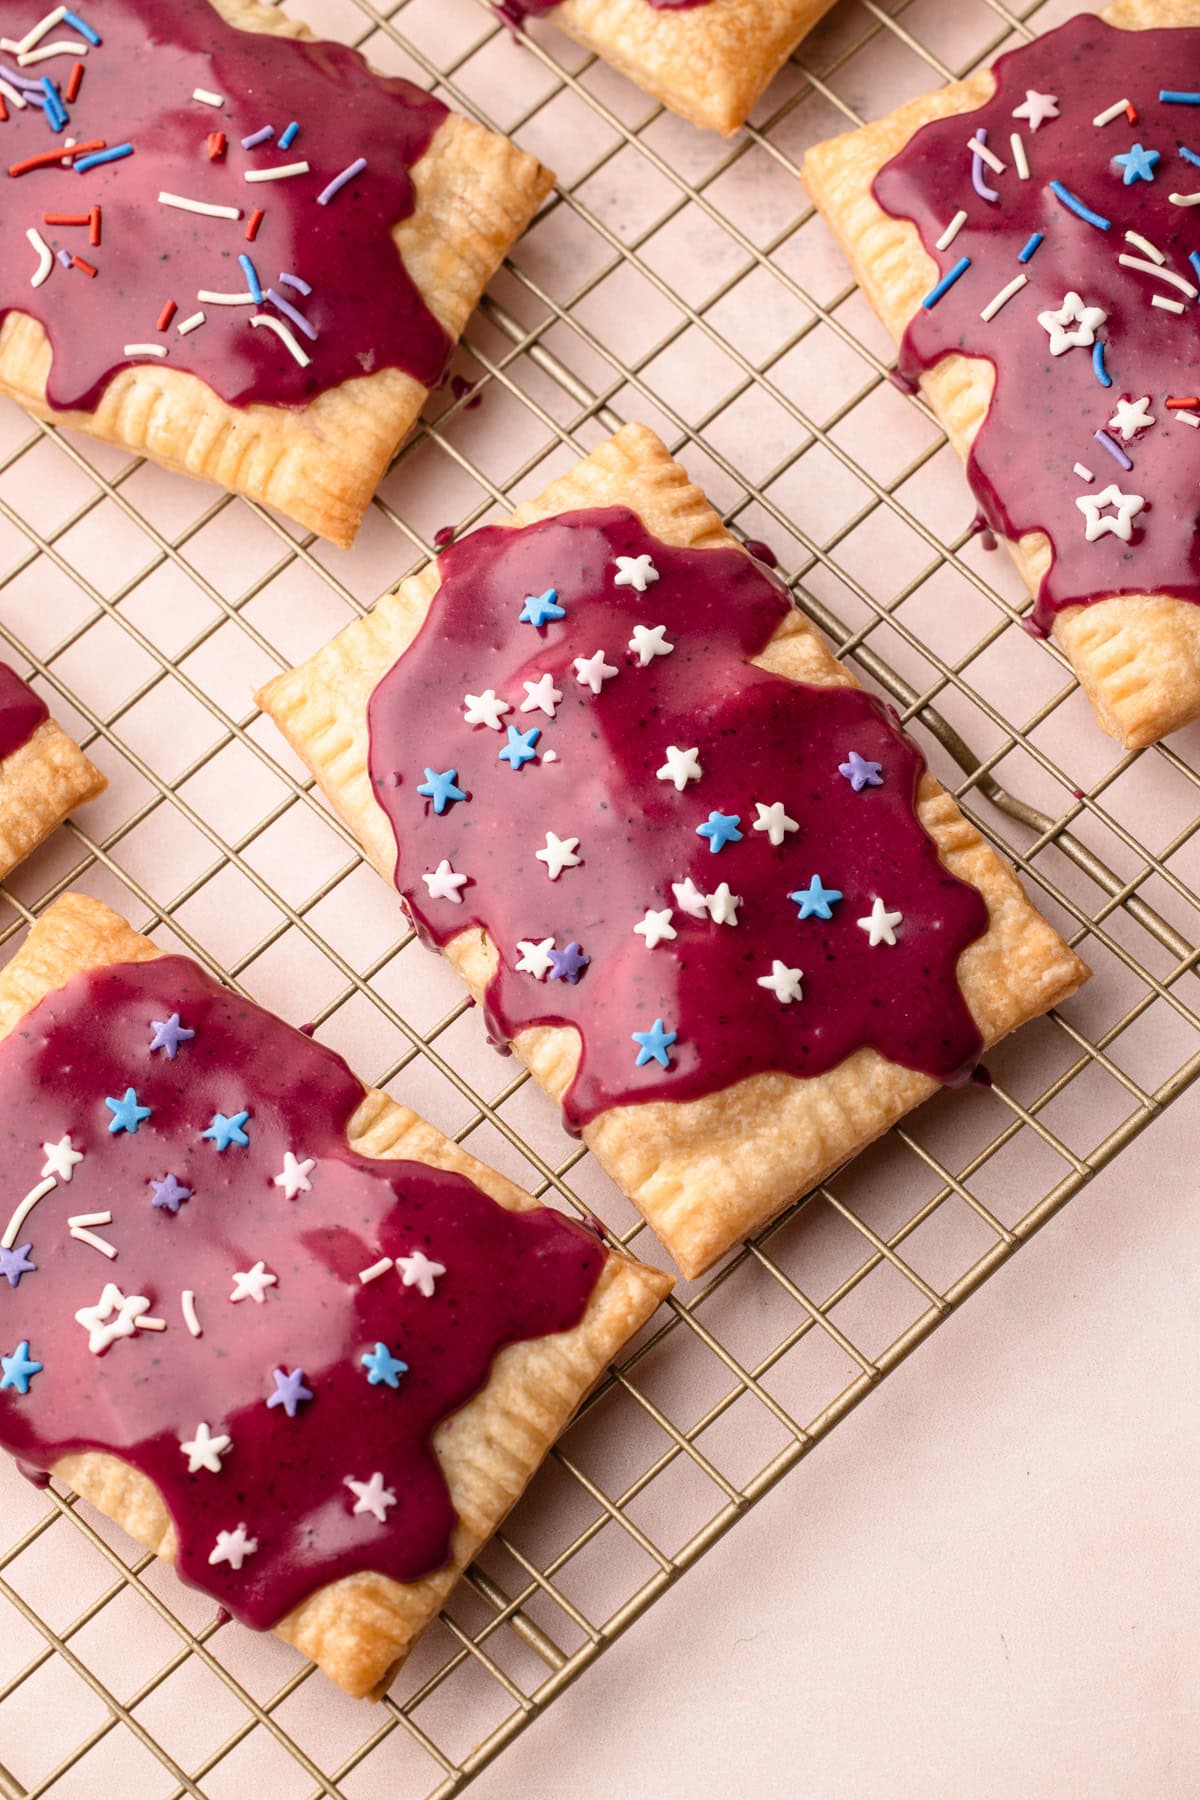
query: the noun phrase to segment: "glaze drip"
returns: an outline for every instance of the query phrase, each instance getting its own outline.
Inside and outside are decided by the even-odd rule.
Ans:
[[[47,707],[39,695],[30,687],[7,665],[0,661],[0,762],[26,744],[35,731],[49,716]]]

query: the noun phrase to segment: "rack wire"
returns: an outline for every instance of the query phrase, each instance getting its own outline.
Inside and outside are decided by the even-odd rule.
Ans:
[[[887,384],[890,352],[797,182],[803,148],[1081,9],[995,0],[844,0],[793,58],[742,135],[728,146],[685,128],[548,27],[518,48],[480,0],[310,0],[296,12],[531,147],[562,171],[559,187],[468,328],[455,389],[442,392],[385,483],[354,553],[334,553],[268,515],[6,410],[0,412],[0,641],[111,776],[111,791],[11,878],[0,899],[0,954],[61,891],[80,885],[294,1019],[554,1204],[601,1217],[614,1238],[654,1261],[662,1253],[522,1074],[506,1075],[447,974],[412,942],[391,899],[246,696],[259,679],[299,658],[429,554],[448,519],[458,532],[508,508],[629,416],[654,423],[744,536],[770,540],[800,604],[919,737],[937,771],[1099,975],[1069,1006],[995,1052],[990,1084],[932,1102],[704,1280],[681,1288],[605,1382],[377,1709],[343,1699],[281,1645],[221,1625],[212,1608],[57,1485],[35,1492],[6,1467],[0,1482],[0,1790],[11,1800],[89,1791],[131,1770],[144,1796],[207,1796],[249,1776],[270,1796],[456,1795],[883,1379],[1200,1074],[1198,777],[1178,742],[1128,756],[1101,739],[1060,659],[1020,631],[1024,595],[969,523],[965,485],[934,422]]]

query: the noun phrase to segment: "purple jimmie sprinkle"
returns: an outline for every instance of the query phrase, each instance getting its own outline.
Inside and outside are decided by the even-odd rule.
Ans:
[[[341,189],[366,169],[368,160],[364,157],[359,157],[329,183],[327,187],[317,196],[317,203],[324,206],[328,204]]]
[[[976,192],[984,199],[992,203],[999,202],[1000,194],[986,184],[983,173],[984,165],[983,160],[976,151],[972,156],[972,183]],[[985,128],[979,128],[975,135],[979,142],[986,145],[987,141],[987,132]]]
[[[281,312],[291,320],[310,340],[315,342],[319,335],[307,318],[274,288],[269,288],[265,297]]]
[[[1132,461],[1122,447],[1103,429],[1094,431],[1094,439],[1105,448],[1126,471],[1132,470],[1133,466]]]
[[[279,278],[280,283],[289,287],[305,296],[309,296],[313,292],[311,285],[291,272],[282,272]]]
[[[0,75],[15,85],[27,91],[34,90],[41,92],[41,79],[30,78],[22,72],[4,63],[0,63]]]
[[[242,149],[252,149],[268,141],[274,137],[274,127],[267,125],[241,140]]]

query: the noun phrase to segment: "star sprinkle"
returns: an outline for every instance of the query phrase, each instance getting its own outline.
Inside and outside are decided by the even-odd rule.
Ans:
[[[21,1341],[9,1356],[0,1356],[0,1392],[12,1388],[20,1395],[27,1395],[31,1381],[43,1370],[43,1364],[31,1358],[29,1339]]]
[[[644,553],[636,557],[620,555],[615,558],[617,571],[614,580],[614,587],[631,587],[640,594],[644,594],[649,586],[657,582],[660,576],[649,554]]]
[[[395,1263],[405,1288],[415,1287],[426,1300],[434,1296],[437,1280],[447,1272],[445,1266],[430,1259],[420,1250],[414,1250],[409,1255],[395,1258]]]
[[[737,908],[742,904],[742,897],[733,894],[727,882],[722,882],[716,890],[704,898],[709,916],[713,922],[721,925],[738,926]]]
[[[888,911],[882,899],[878,896],[874,899],[870,915],[857,919],[857,926],[867,933],[870,947],[876,947],[882,943],[893,947],[896,942],[894,927],[902,922],[903,914],[898,911]]]
[[[93,1306],[79,1309],[73,1317],[89,1334],[88,1347],[91,1354],[100,1355],[120,1338],[135,1336],[137,1320],[149,1311],[150,1303],[148,1298],[136,1295],[126,1297],[115,1284],[107,1283],[104,1288],[99,1301]]]
[[[790,967],[778,959],[773,959],[771,974],[757,978],[757,985],[774,993],[779,1002],[786,1005],[803,998],[801,984],[803,970]]]
[[[537,760],[536,745],[541,735],[541,728],[533,727],[523,733],[514,726],[507,727],[507,742],[498,752],[499,760],[506,761],[514,771],[520,771],[527,762]]]
[[[782,802],[777,802],[766,805],[760,802],[754,802],[759,816],[753,827],[756,831],[767,832],[771,845],[778,847],[784,843],[788,834],[799,830],[798,822],[788,816]]]
[[[290,1201],[294,1200],[297,1194],[311,1192],[311,1183],[307,1178],[315,1166],[315,1159],[298,1160],[292,1150],[287,1150],[284,1156],[284,1164],[282,1170],[273,1177],[273,1185],[283,1189],[285,1198]]]
[[[629,650],[638,654],[640,667],[646,667],[657,657],[669,655],[675,646],[665,638],[666,627],[661,625],[651,628],[636,624],[628,645]]]
[[[1031,131],[1036,132],[1040,125],[1059,116],[1060,112],[1056,96],[1028,89],[1024,103],[1013,109],[1012,117],[1026,120]]]
[[[18,1287],[22,1276],[36,1271],[37,1265],[30,1261],[31,1241],[7,1250],[0,1246],[0,1277],[6,1278],[11,1289]]]
[[[563,693],[554,686],[552,673],[542,673],[535,682],[527,679],[523,683],[527,696],[520,708],[521,713],[540,710],[551,719],[555,718],[556,708],[563,698]]]
[[[195,1031],[181,1026],[179,1012],[173,1012],[168,1020],[151,1020],[153,1035],[148,1051],[165,1050],[169,1061],[174,1061],[181,1043],[189,1041],[195,1037]]]
[[[740,824],[740,815],[727,815],[715,810],[710,813],[707,821],[696,828],[696,834],[708,839],[711,853],[716,854],[728,843],[741,841],[743,835],[738,828]]]
[[[682,883],[672,883],[672,894],[678,907],[691,918],[704,919],[708,916],[706,896],[689,875]]]
[[[188,1457],[188,1474],[194,1474],[202,1470],[216,1474],[221,1472],[221,1459],[232,1447],[232,1438],[225,1434],[213,1434],[206,1422],[199,1422],[192,1439],[180,1442],[180,1452]]]
[[[1037,315],[1037,321],[1049,335],[1049,353],[1056,357],[1075,347],[1090,347],[1095,342],[1095,333],[1108,317],[1105,309],[1085,305],[1079,294],[1073,291],[1067,291],[1061,309],[1043,311]]]
[[[260,1305],[264,1303],[267,1289],[277,1284],[278,1278],[266,1269],[264,1262],[260,1259],[249,1271],[241,1272],[235,1271],[233,1278],[235,1286],[230,1295],[230,1301],[236,1303],[249,1299]]]
[[[84,1153],[74,1149],[70,1135],[67,1134],[55,1144],[43,1143],[41,1147],[46,1159],[41,1172],[42,1177],[52,1176],[66,1183],[71,1182],[74,1167],[84,1159]]]
[[[434,813],[440,815],[445,812],[447,805],[467,798],[465,791],[456,785],[458,770],[453,768],[440,772],[426,766],[424,782],[417,787],[417,793],[433,802]]]
[[[553,831],[547,831],[545,848],[535,853],[536,859],[545,863],[550,881],[556,880],[564,869],[578,866],[582,860],[578,853],[579,838],[575,837],[560,839]]]
[[[1144,396],[1135,401],[1124,399],[1118,400],[1113,414],[1108,421],[1109,429],[1118,431],[1123,441],[1128,442],[1141,431],[1154,425],[1157,419],[1149,412],[1150,396]]]
[[[150,1116],[152,1108],[139,1106],[135,1088],[129,1086],[121,1099],[106,1097],[105,1104],[110,1110],[113,1116],[108,1125],[110,1135],[125,1132],[135,1135],[141,1122]]]
[[[432,899],[442,899],[455,904],[462,904],[462,896],[459,890],[471,879],[466,874],[456,873],[448,859],[443,859],[434,871],[424,873],[422,878]]]
[[[677,1032],[667,1031],[661,1018],[657,1018],[651,1029],[644,1031],[635,1031],[630,1035],[639,1048],[634,1066],[640,1068],[653,1061],[665,1069],[670,1065],[670,1048],[677,1040]]]
[[[274,1390],[267,1399],[266,1404],[269,1409],[282,1405],[289,1418],[295,1418],[300,1404],[313,1400],[313,1393],[304,1384],[304,1372],[300,1367],[287,1372],[279,1367],[272,1371]]]
[[[850,750],[846,761],[838,765],[840,774],[848,781],[856,794],[862,792],[865,787],[878,787],[883,785],[882,766],[880,762],[864,759],[856,750]]]
[[[377,1341],[373,1351],[364,1353],[360,1360],[367,1372],[369,1385],[384,1384],[393,1389],[398,1389],[400,1377],[408,1372],[408,1365],[390,1354],[385,1343]]]
[[[235,1571],[240,1572],[244,1561],[258,1550],[258,1540],[250,1536],[244,1523],[239,1523],[233,1532],[219,1531],[214,1548],[211,1552],[208,1561],[210,1566],[228,1563]]]
[[[540,980],[544,978],[552,966],[550,953],[554,946],[554,937],[548,937],[537,942],[526,940],[518,941],[517,948],[519,955],[515,966],[517,970],[531,974],[536,979]]]
[[[643,937],[647,948],[653,950],[660,942],[674,940],[678,935],[671,923],[672,909],[656,910],[648,909],[640,922],[633,927],[635,933]]]
[[[549,622],[563,618],[566,610],[557,603],[557,589],[550,588],[538,596],[526,596],[518,621],[528,623],[539,629]]]
[[[396,1504],[396,1495],[392,1489],[385,1486],[382,1473],[376,1471],[366,1483],[347,1476],[344,1483],[357,1498],[352,1511],[355,1515],[370,1513],[382,1524],[386,1522],[388,1509]]]
[[[1131,539],[1133,519],[1144,509],[1145,501],[1141,495],[1124,493],[1114,481],[1096,494],[1077,496],[1075,504],[1085,516],[1085,537],[1090,543],[1107,534],[1115,535],[1126,543]],[[1107,513],[1104,509],[1110,506],[1116,509],[1114,513]]]
[[[150,1178],[147,1184],[154,1190],[152,1196],[152,1206],[157,1209],[165,1210],[173,1216],[177,1215],[181,1205],[191,1197],[193,1190],[179,1183],[173,1173],[169,1173],[160,1179]]]
[[[578,942],[573,941],[567,944],[564,950],[550,949],[549,954],[550,962],[549,981],[567,980],[572,986],[576,985],[590,963],[590,957],[583,953]]]
[[[825,888],[817,875],[813,875],[807,889],[800,889],[789,893],[788,898],[798,905],[798,918],[802,920],[813,917],[828,921],[832,918],[832,906],[843,898],[842,891]]]
[[[665,763],[655,772],[659,781],[671,781],[679,792],[683,792],[689,781],[698,781],[702,776],[703,770],[699,760],[698,746],[685,749],[670,744],[665,751]]]
[[[604,682],[620,673],[618,667],[607,664],[603,650],[597,650],[590,658],[576,657],[573,664],[578,682],[588,687],[594,695],[599,695]]]
[[[203,1139],[213,1141],[220,1153],[232,1145],[248,1148],[249,1138],[244,1129],[250,1115],[246,1108],[232,1115],[215,1112],[209,1127],[200,1135]]]
[[[489,688],[479,695],[468,694],[464,695],[464,721],[471,726],[483,725],[495,731],[502,730],[501,716],[513,710],[510,703],[498,697],[493,689]]]
[[[1128,152],[1115,155],[1111,160],[1123,170],[1123,185],[1129,186],[1140,180],[1150,182],[1155,179],[1155,167],[1160,159],[1160,153],[1155,150],[1147,150],[1139,143],[1134,143]]]

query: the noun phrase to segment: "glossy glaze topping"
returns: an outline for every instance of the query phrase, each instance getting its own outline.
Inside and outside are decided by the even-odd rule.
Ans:
[[[28,1467],[49,1469],[69,1451],[109,1450],[152,1478],[179,1531],[179,1572],[253,1627],[268,1628],[319,1586],[361,1569],[411,1581],[445,1564],[456,1516],[429,1442],[438,1425],[482,1388],[501,1346],[573,1327],[583,1314],[607,1254],[592,1234],[547,1209],[510,1213],[459,1174],[353,1153],[344,1135],[364,1091],[339,1056],[217,985],[191,962],[173,957],[79,976],[40,1004],[0,1046],[0,1221],[7,1219],[0,1264],[0,1443]],[[25,1196],[47,1188],[20,1217]]]
[[[543,16],[556,10],[562,0],[495,0],[495,11],[510,24],[519,27],[527,18]],[[646,0],[647,4],[659,11],[679,11],[690,10],[708,4],[710,0]]]
[[[1197,482],[1200,475],[1200,392],[1195,375],[1200,277],[1200,92],[1200,29],[1117,30],[1091,15],[1082,15],[996,61],[996,94],[980,109],[929,123],[880,173],[873,190],[886,211],[915,223],[942,276],[906,332],[899,363],[912,380],[952,352],[988,359],[995,369],[995,394],[970,456],[967,472],[988,524],[1011,539],[1040,530],[1050,539],[1054,559],[1037,597],[1033,623],[1044,633],[1060,608],[1122,593],[1163,593],[1200,600]]]
[[[490,1031],[502,1041],[537,1023],[575,1026],[581,1039],[580,1067],[563,1104],[575,1128],[614,1104],[700,1098],[764,1070],[816,1076],[867,1044],[892,1060],[949,1081],[966,1075],[981,1041],[956,982],[957,957],[988,924],[982,896],[944,870],[914,808],[923,759],[877,700],[853,687],[802,687],[752,665],[792,611],[785,590],[741,550],[680,550],[654,539],[631,512],[614,509],[565,515],[519,530],[484,528],[441,553],[441,587],[418,637],[377,688],[370,703],[370,767],[375,790],[395,829],[397,885],[426,941],[442,947],[466,927],[485,926],[501,960],[485,997]]]
[[[38,694],[23,681],[8,665],[0,662],[0,761],[28,742],[33,733],[49,716],[47,707]]]
[[[412,171],[446,114],[445,106],[405,80],[376,76],[352,48],[235,29],[205,0],[90,0],[85,17],[94,45],[63,21],[25,54],[35,57],[61,43],[74,47],[20,67],[15,53],[0,51],[0,297],[0,319],[15,308],[43,324],[54,351],[47,396],[55,408],[93,410],[112,375],[127,365],[151,363],[197,375],[229,403],[297,406],[354,377],[396,367],[430,387],[443,376],[451,345],[408,274],[390,234],[415,208]],[[38,23],[40,9],[7,6],[4,25],[15,44]],[[70,165],[44,159],[70,137],[79,145]],[[52,83],[67,121],[48,111],[40,81]]]

